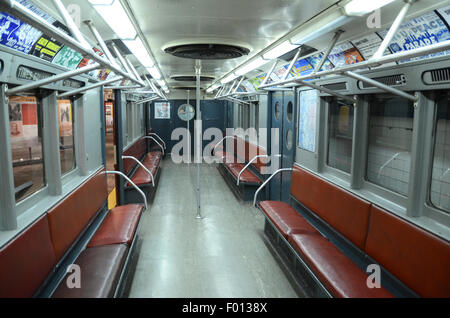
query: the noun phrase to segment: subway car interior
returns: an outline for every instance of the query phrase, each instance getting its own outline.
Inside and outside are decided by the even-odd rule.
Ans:
[[[450,0],[76,0],[0,0],[0,298],[180,298],[184,299],[377,298],[450,298]],[[216,310],[266,312],[266,306],[261,302]],[[183,311],[197,312],[215,309],[190,304]]]

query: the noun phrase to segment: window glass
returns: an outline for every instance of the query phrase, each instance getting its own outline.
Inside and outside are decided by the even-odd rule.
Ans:
[[[58,100],[59,127],[60,143],[60,152],[61,170],[61,174],[64,175],[73,170],[76,167],[75,158],[74,126],[73,107],[73,103],[69,100]]]
[[[278,121],[280,119],[281,107],[280,103],[277,101],[275,105],[275,117]]]
[[[328,121],[329,125],[328,142],[328,155],[327,164],[331,167],[341,170],[347,173],[351,172],[353,136],[354,106],[339,100],[333,100],[329,105],[329,112]]]
[[[287,106],[287,118],[289,122],[292,122],[293,118],[293,111],[294,111],[293,107],[293,103],[290,101]]]
[[[41,107],[35,96],[9,96],[9,113],[11,140],[13,169],[15,192],[16,201],[18,202],[23,200],[44,187],[45,183],[44,159],[43,152],[42,123]]]
[[[450,212],[450,95],[445,96],[447,97],[441,99],[438,103],[436,123],[435,146],[434,155],[431,188],[430,194],[431,196],[431,203],[436,207],[447,212]]]
[[[368,159],[367,166],[367,180],[395,192],[406,196],[408,192],[410,173],[414,113],[413,102],[402,98],[382,95],[373,98],[370,102],[369,133]]]
[[[299,120],[298,121],[298,147],[304,150],[312,152],[316,151],[317,114],[318,104],[319,99],[317,90],[309,90],[300,92]]]

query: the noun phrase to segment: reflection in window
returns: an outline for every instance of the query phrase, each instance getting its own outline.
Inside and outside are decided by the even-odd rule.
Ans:
[[[275,105],[275,117],[278,121],[280,119],[281,107],[280,103],[277,101]]]
[[[354,106],[352,105],[348,105],[344,102],[334,100],[329,106],[329,127],[328,150],[328,157],[327,164],[331,167],[350,173],[351,171],[352,154],[353,134]]]
[[[412,138],[413,132],[414,109],[412,102],[402,98],[385,96],[379,96],[373,98],[370,104],[369,133],[369,140],[367,170],[367,178],[369,181],[403,195],[407,196],[410,174]]]
[[[73,108],[73,103],[69,100],[58,100],[59,129],[60,143],[60,152],[61,170],[61,174],[64,175],[76,168],[75,167],[75,154],[74,131]]]
[[[435,145],[433,167],[431,187],[431,203],[438,208],[445,211],[450,212],[450,102],[450,96],[447,96],[438,102],[437,118],[436,123]]]
[[[44,187],[45,183],[44,160],[43,156],[42,123],[41,107],[36,98],[32,96],[9,96],[9,113],[12,155],[14,181],[16,200],[18,202],[23,200]]]

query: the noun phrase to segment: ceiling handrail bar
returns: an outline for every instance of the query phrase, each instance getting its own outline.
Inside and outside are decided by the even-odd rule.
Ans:
[[[147,198],[144,192],[131,180],[123,173],[119,171],[105,171],[101,173],[103,174],[107,174],[105,175],[112,174],[118,175],[122,177],[132,185],[139,193],[142,197],[144,202],[145,208],[146,211],[148,208]]]
[[[101,65],[97,63],[93,63],[95,64],[88,65],[76,70],[69,71],[59,74],[37,81],[26,84],[13,88],[7,90],[6,93],[7,95],[11,95],[25,92],[36,88],[54,83],[65,79],[84,74],[85,73],[99,69]]]
[[[142,168],[150,175],[152,182],[152,186],[155,187],[154,177],[151,171],[146,167],[136,158],[132,156],[122,156],[122,159],[125,160],[127,159],[135,161],[138,165]]]
[[[321,60],[316,66],[314,70],[314,72],[318,72],[321,70],[332,51],[336,45],[341,36],[345,31],[341,30],[337,30],[339,31],[336,31],[331,43],[329,47],[323,56]]]
[[[56,40],[80,53],[86,57],[91,59],[103,66],[110,69],[118,75],[124,77],[141,86],[146,86],[142,81],[137,80],[132,76],[123,71],[119,68],[113,65],[105,58],[97,54],[91,49],[87,49],[75,39],[56,27],[52,25],[41,17],[18,2],[13,0],[0,0],[0,9],[9,13],[15,17],[21,19],[23,22],[31,25],[38,29],[48,36],[50,36]]]
[[[385,55],[378,59],[373,59],[355,64],[350,64],[332,69],[297,77],[295,77],[282,81],[273,82],[259,87],[261,89],[274,87],[312,79],[318,79],[324,76],[331,75],[339,75],[349,71],[361,70],[365,70],[370,67],[383,65],[389,63],[413,58],[440,52],[445,51],[450,49],[450,39],[442,42],[430,45],[431,46],[417,48],[412,50],[400,52],[389,55]],[[294,85],[298,87],[302,85]]]
[[[67,92],[60,94],[58,94],[59,99],[60,98],[77,95],[83,93],[92,89],[100,87],[105,85],[110,84],[123,80],[123,77],[118,77],[116,78],[100,82],[87,86],[77,89]]]

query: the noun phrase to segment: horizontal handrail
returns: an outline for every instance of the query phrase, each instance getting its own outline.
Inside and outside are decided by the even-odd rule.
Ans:
[[[259,155],[257,156],[256,156],[251,160],[250,161],[240,172],[237,179],[237,186],[241,185],[240,184],[240,178],[243,172],[248,169],[253,162],[260,158],[269,158],[269,156],[267,155]]]
[[[273,173],[258,189],[255,193],[254,199],[253,202],[253,206],[257,205],[256,204],[257,197],[259,193],[275,176],[281,172],[289,171],[293,171],[293,169],[291,168],[282,168],[284,169],[280,169]]]
[[[233,138],[234,140],[235,136],[226,136],[220,140],[215,146],[213,149],[213,150],[212,154],[215,155],[216,148],[227,139]]]
[[[125,72],[117,66],[112,64],[108,59],[98,55],[91,49],[86,47],[80,42],[56,27],[49,23],[41,17],[23,5],[16,1],[6,0],[0,0],[0,9],[5,11],[20,19],[25,23],[32,25],[47,35],[75,50],[82,54],[83,56],[93,60],[103,66],[111,70],[119,76],[124,77],[143,87],[146,85],[142,81]]]
[[[119,171],[104,171],[103,174],[111,174],[118,175],[122,177],[127,181],[139,192],[143,199],[145,208],[146,210],[148,209],[147,198],[144,192],[133,182],[123,173]]]
[[[148,136],[154,136],[158,138],[162,143],[164,147],[164,149],[167,149],[166,144],[162,138],[156,133],[149,133]]]
[[[162,151],[162,154],[164,157],[165,153],[164,148],[154,137],[150,136],[143,136],[142,139],[150,139],[154,141],[155,141],[156,144],[160,147]]]
[[[128,159],[135,161],[138,165],[144,169],[151,177],[152,181],[152,186],[155,187],[154,177],[151,171],[146,167],[136,158],[132,156],[122,156],[122,158],[123,160]]]

